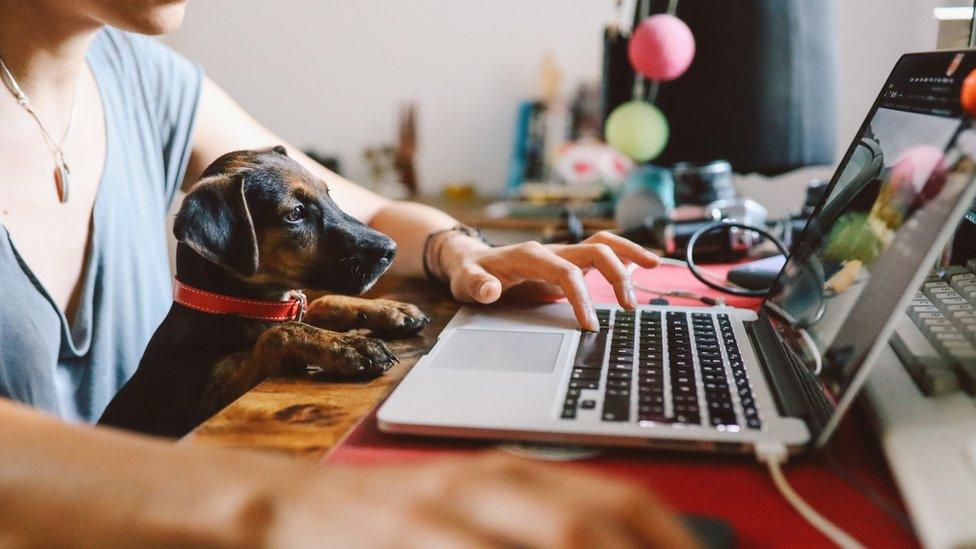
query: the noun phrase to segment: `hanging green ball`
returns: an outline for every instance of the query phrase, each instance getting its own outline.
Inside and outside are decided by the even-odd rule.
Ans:
[[[613,110],[607,119],[605,127],[605,136],[608,143],[622,153],[639,162],[644,162],[654,159],[662,152],[668,141],[669,133],[669,127],[666,119],[659,109],[649,103],[639,100],[633,100],[622,104]]]

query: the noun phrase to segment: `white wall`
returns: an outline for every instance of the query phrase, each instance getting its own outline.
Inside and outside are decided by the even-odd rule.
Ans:
[[[401,101],[419,101],[419,170],[424,188],[434,192],[447,180],[472,179],[498,188],[506,173],[517,102],[538,93],[538,69],[545,51],[551,50],[566,72],[566,80],[597,79],[600,67],[601,25],[610,11],[609,1],[521,0],[411,0],[407,1],[293,0],[275,2],[251,0],[204,0],[190,3],[184,26],[166,41],[180,51],[201,63],[206,72],[257,118],[298,146],[311,146],[340,155],[347,175],[362,182],[368,174],[360,155],[364,146],[391,141],[395,136],[395,117]]]
[[[339,154],[351,179],[365,181],[368,174],[359,154],[365,146],[389,141],[394,137],[396,107],[404,100],[419,100],[419,170],[424,189],[433,193],[447,180],[473,179],[486,190],[501,188],[507,168],[517,100],[536,94],[538,68],[545,52],[551,50],[565,70],[568,82],[599,77],[601,27],[610,12],[611,0],[411,0],[407,1],[301,0],[201,0],[191,3],[184,27],[166,40],[178,50],[195,59],[251,113],[293,143]],[[935,25],[931,10],[943,0],[837,0],[840,61],[840,147],[846,147],[891,66],[902,52],[930,49],[935,45]]]
[[[838,145],[842,151],[847,148],[895,62],[903,53],[936,49],[937,23],[933,17],[933,8],[943,5],[958,5],[960,1],[942,0],[837,0],[840,77],[839,133]]]

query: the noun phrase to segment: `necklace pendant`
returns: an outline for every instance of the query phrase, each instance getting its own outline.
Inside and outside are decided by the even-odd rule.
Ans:
[[[62,204],[66,203],[69,197],[70,183],[70,172],[67,165],[62,161],[58,161],[54,174],[56,189],[59,201]]]

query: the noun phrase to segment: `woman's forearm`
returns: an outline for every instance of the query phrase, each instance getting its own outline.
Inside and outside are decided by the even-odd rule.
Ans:
[[[272,478],[277,470],[300,469],[297,463],[287,468],[276,465],[281,459],[192,445],[178,445],[108,430],[67,424],[0,398],[0,546],[10,541],[13,546],[143,546],[260,545],[265,541],[275,512],[271,486],[289,481],[286,477]]]
[[[448,214],[433,207],[411,202],[391,202],[376,213],[370,221],[372,227],[388,235],[396,241],[398,246],[397,257],[393,264],[391,271],[401,275],[414,276],[423,275],[423,250],[427,236],[433,232],[457,226],[459,222]],[[462,235],[456,235],[455,239],[470,239]]]
[[[302,462],[192,444],[178,445],[100,428],[64,424],[0,398],[0,547],[290,547],[492,546],[501,543],[514,546],[561,546],[575,542],[583,545],[692,547],[692,540],[669,511],[640,491],[613,481],[512,458],[495,456],[391,467],[321,467]]]

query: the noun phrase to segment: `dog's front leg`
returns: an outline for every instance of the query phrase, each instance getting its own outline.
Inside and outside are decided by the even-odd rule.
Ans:
[[[381,299],[369,299],[340,295],[326,295],[311,302],[304,321],[309,324],[330,330],[343,331],[360,328],[368,329],[379,337],[388,338],[405,337],[417,333],[429,322],[429,318],[418,308],[411,304]]]
[[[226,357],[215,366],[207,389],[204,406],[210,414],[218,411],[264,380],[272,376],[292,372],[296,373],[306,371],[312,366],[316,375],[335,375],[358,379],[368,379],[385,373],[397,359],[394,353],[380,340],[359,335],[336,333],[298,322],[286,322],[267,329],[258,338],[250,353],[239,353]]]

